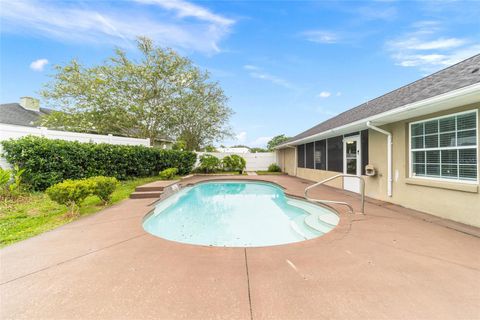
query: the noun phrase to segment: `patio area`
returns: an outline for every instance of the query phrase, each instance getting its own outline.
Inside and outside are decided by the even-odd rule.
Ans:
[[[480,319],[480,230],[465,226],[394,205],[370,199],[365,204],[365,215],[347,213],[345,206],[337,206],[341,219],[339,225],[331,232],[322,237],[294,244],[257,248],[224,248],[187,245],[156,238],[143,230],[142,219],[152,208],[152,199],[128,199],[103,211],[30,239],[12,245],[1,250],[0,318],[7,319],[333,319]],[[286,194],[301,196],[310,182],[290,176],[232,176],[227,179],[267,180],[284,186]],[[358,196],[326,186],[322,186],[312,191],[312,196],[349,202],[356,208],[360,207]],[[187,184],[209,179],[223,179],[194,176],[181,182]]]

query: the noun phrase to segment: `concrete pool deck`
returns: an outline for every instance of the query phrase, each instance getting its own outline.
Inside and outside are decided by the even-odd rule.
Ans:
[[[366,202],[366,215],[351,215],[342,207],[338,207],[342,223],[326,236],[295,244],[258,248],[223,248],[186,245],[157,238],[145,232],[141,225],[143,217],[152,209],[152,199],[128,199],[103,211],[30,239],[8,246],[0,251],[0,319],[415,319],[480,319],[480,239],[476,228],[465,227],[394,205],[372,200]],[[289,194],[300,196],[309,182],[289,176],[230,176],[226,179],[268,180],[282,185]],[[358,197],[329,187],[318,187],[311,194],[329,199],[342,199],[359,207]],[[193,177],[181,182],[192,183],[212,178],[206,177]],[[463,228],[462,233],[451,228]]]

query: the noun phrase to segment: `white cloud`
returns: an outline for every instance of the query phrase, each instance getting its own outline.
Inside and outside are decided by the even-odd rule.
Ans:
[[[320,107],[322,106],[316,108],[316,112],[322,115],[324,115],[330,117],[336,116],[339,113],[330,110],[324,107]]]
[[[273,137],[262,136],[260,137],[259,137],[249,143],[249,146],[254,147],[265,147],[267,144],[272,138]]]
[[[147,4],[154,4],[167,9],[176,11],[179,17],[183,18],[186,17],[193,17],[205,21],[218,24],[225,25],[230,25],[234,23],[234,21],[211,12],[207,9],[191,3],[185,1],[179,0],[134,0],[137,2]]]
[[[108,8],[95,2],[81,2],[83,3],[27,0],[2,1],[2,9],[0,15],[2,22],[2,32],[34,34],[38,36],[51,38],[65,42],[96,43],[108,43],[128,47],[133,45],[132,41],[138,36],[147,36],[156,41],[158,45],[210,53],[220,52],[219,44],[229,33],[234,21],[213,13],[206,8],[183,1],[170,1],[165,2],[150,0],[143,0],[124,2],[130,7],[120,10],[114,7]],[[165,11],[161,16],[152,14],[151,10],[147,10],[146,4],[157,5],[159,9]]]
[[[398,37],[387,42],[386,47],[392,57],[397,65],[405,67],[415,67],[425,72],[431,72],[456,63],[476,54],[480,51],[480,43],[476,43],[467,38],[447,37],[441,35],[442,27],[440,23],[436,21],[420,21],[412,25],[412,30]]]
[[[336,95],[337,96],[341,96],[343,94],[341,92],[337,92]]]
[[[236,141],[238,141],[240,143],[245,143],[247,138],[247,133],[244,131],[240,132],[235,136]]]
[[[262,136],[256,138],[252,140],[248,139],[248,135],[246,131],[240,131],[235,135],[235,139],[233,141],[225,142],[226,145],[238,145],[236,144],[246,145],[250,147],[265,147],[268,141],[270,141],[272,137]]]
[[[302,33],[303,37],[309,41],[317,43],[328,44],[332,44],[336,43],[340,41],[340,37],[339,34],[330,31],[320,30],[310,30]]]
[[[48,60],[46,59],[37,59],[30,64],[30,68],[35,71],[43,71],[44,67],[48,64]]]
[[[362,7],[358,9],[358,13],[363,19],[368,20],[392,20],[396,18],[398,13],[398,10],[394,7],[380,8],[377,6],[373,6],[375,7]]]
[[[318,97],[323,98],[327,98],[331,96],[331,93],[327,91],[322,91],[319,95],[318,93]]]
[[[290,89],[295,89],[294,85],[288,81],[282,78],[273,75],[266,72],[262,70],[262,68],[252,65],[244,65],[244,69],[248,71],[249,75],[253,78],[254,78],[267,81],[280,86]]]

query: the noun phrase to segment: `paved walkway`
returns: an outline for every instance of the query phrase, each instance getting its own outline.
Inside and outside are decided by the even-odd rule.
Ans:
[[[0,301],[0,319],[476,319],[480,318],[480,238],[439,225],[439,219],[396,206],[374,201],[366,203],[366,215],[349,215],[341,208],[341,221],[338,227],[323,237],[295,244],[260,248],[220,248],[185,245],[160,239],[145,232],[141,225],[142,219],[152,208],[148,199],[130,199],[101,212],[1,250]],[[283,185],[288,193],[300,195],[308,182],[287,176],[242,177],[269,180]],[[324,187],[314,190],[319,195],[352,201],[358,209],[358,201],[347,193]],[[183,182],[195,182],[206,177],[194,177]]]

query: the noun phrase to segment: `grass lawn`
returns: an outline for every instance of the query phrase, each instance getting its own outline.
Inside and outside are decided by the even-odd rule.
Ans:
[[[286,173],[281,172],[277,172],[263,171],[256,171],[257,175],[283,175]]]
[[[95,196],[91,196],[85,199],[80,209],[80,215],[77,217],[66,217],[67,207],[51,201],[45,193],[39,192],[28,194],[15,200],[5,200],[0,203],[0,248],[12,243],[26,239],[57,227],[82,217],[99,211],[128,197],[134,190],[138,186],[161,179],[158,177],[150,177],[131,180],[122,181],[112,195],[112,199],[109,205],[102,205],[100,199]]]

